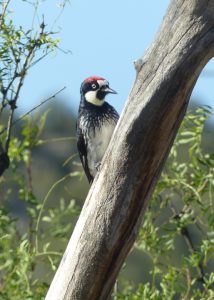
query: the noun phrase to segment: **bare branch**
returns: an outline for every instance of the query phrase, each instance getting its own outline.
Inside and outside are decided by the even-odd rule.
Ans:
[[[12,123],[15,108],[11,108],[10,115],[9,114],[8,124],[0,133],[0,135],[4,133],[7,130],[6,140],[4,149],[1,143],[0,144],[0,177],[9,166],[10,162],[8,154],[9,147],[12,129],[12,127],[28,115],[41,106],[47,102],[53,99],[60,93],[67,88],[65,87],[64,87],[58,91],[48,98],[43,101],[38,105],[34,107],[29,111],[24,114],[19,118],[13,122]],[[14,106],[14,102],[10,104]]]
[[[20,121],[22,120],[28,115],[40,107],[44,104],[51,100],[52,100],[59,94],[67,88],[65,87],[63,87],[48,98],[44,100],[39,104],[34,107],[30,110],[25,113],[20,117],[12,123],[11,127],[12,127]],[[6,127],[1,131],[0,130],[0,135],[4,133],[7,130],[8,126]]]
[[[23,119],[28,115],[34,111],[35,110],[42,106],[44,104],[51,100],[52,100],[59,94],[66,89],[65,85],[64,87],[60,89],[60,90],[56,92],[51,96],[48,98],[44,100],[39,104],[32,108],[32,109],[25,113],[19,118],[13,122],[12,126],[13,126]],[[0,133],[1,134],[2,134],[2,130]]]

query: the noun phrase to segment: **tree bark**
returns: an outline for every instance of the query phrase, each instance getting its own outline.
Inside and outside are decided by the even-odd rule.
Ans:
[[[96,177],[90,190],[70,241],[48,292],[45,300],[85,300],[108,299],[119,271],[136,238],[147,204],[161,171],[186,110],[192,90],[199,75],[204,66],[214,54],[214,0],[172,0],[159,31],[154,41],[143,57],[135,63],[137,72],[136,79],[119,122],[101,166],[101,171]]]

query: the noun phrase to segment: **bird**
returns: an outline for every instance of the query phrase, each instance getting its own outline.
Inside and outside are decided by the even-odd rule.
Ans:
[[[120,115],[109,103],[105,101],[105,97],[109,94],[117,94],[116,91],[109,87],[109,82],[101,76],[90,76],[83,81],[80,88],[80,102],[76,127],[77,135],[77,147],[82,165],[89,183],[92,183],[96,174],[99,169],[102,159],[108,146]]]

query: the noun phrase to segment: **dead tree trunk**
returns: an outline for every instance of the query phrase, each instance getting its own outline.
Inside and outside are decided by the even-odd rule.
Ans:
[[[184,116],[190,95],[197,79],[204,66],[214,54],[214,0],[172,0],[160,29],[153,43],[142,58],[136,62],[137,77],[120,120],[102,164],[101,172],[96,178],[91,188],[72,236],[45,300],[86,300],[107,299],[120,269],[136,238],[147,204],[175,137],[180,124]]]

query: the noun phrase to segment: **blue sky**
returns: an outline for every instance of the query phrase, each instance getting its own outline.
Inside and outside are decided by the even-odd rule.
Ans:
[[[52,27],[54,22],[54,29],[60,32],[56,35],[61,38],[60,47],[65,50],[70,50],[71,54],[65,54],[60,51],[50,56],[36,65],[30,70],[18,103],[21,113],[40,103],[42,99],[49,97],[54,92],[66,86],[66,90],[61,95],[62,100],[77,112],[79,101],[79,87],[84,78],[90,75],[99,75],[104,77],[110,82],[110,86],[118,91],[118,95],[110,97],[108,100],[120,113],[122,109],[135,77],[135,71],[133,65],[133,61],[141,56],[152,41],[159,26],[163,18],[170,1],[166,0],[159,1],[155,0],[146,1],[138,0],[127,1],[117,0],[102,1],[94,0],[89,1],[83,0],[71,0],[60,16],[59,1],[51,0],[42,1],[31,0],[39,3],[38,13],[34,20],[34,25],[38,27],[39,21],[44,13],[45,19],[45,23]],[[213,88],[214,82],[214,76],[207,76],[209,71],[214,73],[214,63],[213,59],[206,67],[195,88],[193,94],[193,98],[198,99],[204,104],[214,106]],[[33,19],[33,10],[32,6],[25,2],[20,0],[12,0],[13,17],[16,23],[24,26],[30,27]]]

